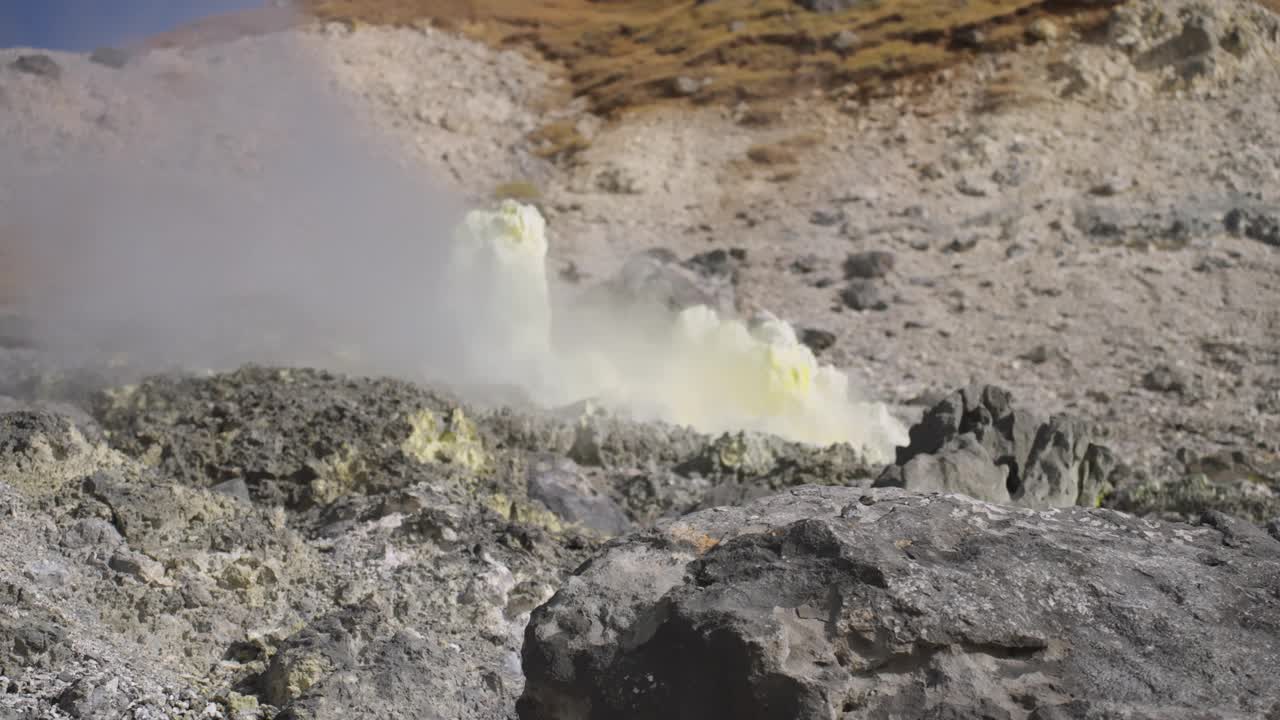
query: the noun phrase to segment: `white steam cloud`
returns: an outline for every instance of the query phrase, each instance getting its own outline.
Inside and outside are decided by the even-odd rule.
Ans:
[[[70,99],[94,109],[66,119],[67,128],[47,128],[51,115],[5,118],[8,133],[0,152],[0,176],[7,202],[2,206],[8,253],[22,266],[25,305],[42,344],[65,353],[126,352],[137,366],[224,367],[248,361],[319,363],[341,348],[358,347],[385,372],[402,372],[448,356],[446,312],[438,293],[440,257],[460,212],[457,201],[362,123],[347,97],[333,88],[299,36],[291,34],[192,53],[158,51],[117,72],[69,61],[60,84],[11,72],[4,78],[52,109]],[[234,62],[215,58],[237,52]]]
[[[311,53],[306,36],[290,33],[264,41],[248,41],[187,53],[161,50],[115,73],[77,60],[56,84],[35,76],[0,75],[0,92],[8,83],[35,102],[72,108],[54,127],[49,113],[0,105],[0,231],[5,256],[22,268],[21,302],[40,344],[65,357],[91,363],[122,353],[136,369],[229,368],[247,362],[320,366],[466,386],[512,385],[537,402],[552,405],[594,399],[642,418],[686,423],[710,432],[752,428],[815,443],[849,441],[883,457],[904,440],[902,428],[879,405],[852,403],[845,376],[818,364],[783,322],[733,323],[698,308],[677,316],[638,318],[633,309],[552,307],[545,266],[547,229],[533,208],[507,207],[508,216],[472,214],[384,136],[378,136]]]

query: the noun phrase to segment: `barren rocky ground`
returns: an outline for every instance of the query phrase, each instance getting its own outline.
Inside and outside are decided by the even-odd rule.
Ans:
[[[318,3],[321,21],[295,29],[160,43],[147,53],[79,55],[0,49],[0,291],[0,512],[0,717],[827,718],[1275,718],[1280,710],[1280,330],[1280,19],[1258,2],[1137,0],[1055,15],[1034,2],[1006,15],[978,3],[936,34],[915,32],[914,69],[884,88],[857,52],[902,39],[862,15],[793,10],[820,48],[764,56],[807,72],[785,93],[774,76],[743,80],[728,69],[761,60],[731,53],[699,71],[697,50],[725,9],[697,3],[679,49],[655,52],[644,23],[592,46],[553,2],[515,18],[496,3],[446,23],[350,21],[361,3]],[[555,296],[572,299],[640,266],[638,293],[683,303],[673,285],[745,316],[764,309],[796,325],[804,342],[912,429],[910,444],[882,463],[845,444],[819,449],[760,435],[720,435],[568,407],[547,408],[410,374],[406,358],[450,356],[432,318],[453,310],[415,305],[449,208],[516,196],[546,216]],[[175,298],[244,275],[247,289],[285,288],[302,313],[285,317],[286,341],[236,345],[273,304],[250,297],[224,316]],[[337,242],[254,256],[249,238],[296,231]],[[680,58],[630,85],[605,63]],[[539,55],[519,43],[525,27],[549,27]],[[73,236],[82,244],[35,245],[28,238]],[[740,33],[775,17],[742,13]]]

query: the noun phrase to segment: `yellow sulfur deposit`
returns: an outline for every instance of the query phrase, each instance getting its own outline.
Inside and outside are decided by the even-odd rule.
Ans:
[[[423,463],[444,462],[458,465],[474,471],[480,471],[487,462],[480,436],[474,424],[457,408],[449,413],[447,421],[443,428],[435,415],[431,410],[423,410],[408,417],[411,433],[401,444],[401,448],[406,454]]]

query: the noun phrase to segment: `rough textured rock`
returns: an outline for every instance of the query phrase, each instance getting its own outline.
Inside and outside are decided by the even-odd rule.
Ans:
[[[1177,520],[1190,520],[1209,510],[1221,512],[1262,524],[1280,516],[1280,459],[1246,451],[1237,450],[1198,457],[1189,457],[1181,471],[1152,477],[1148,472],[1138,476],[1117,478],[1115,491],[1104,497],[1103,505],[1134,514]]]
[[[813,351],[815,355],[820,355],[829,349],[835,344],[837,339],[834,333],[818,328],[801,328],[799,335],[799,340]]]
[[[572,460],[548,456],[535,459],[530,465],[528,475],[528,489],[529,497],[544,504],[548,509],[566,522],[575,523],[608,535],[616,535],[624,532],[631,526],[628,518],[608,496],[588,480]]]
[[[1153,368],[1142,376],[1142,385],[1145,389],[1157,392],[1182,393],[1189,389],[1190,382],[1185,372],[1172,366],[1162,364]]]
[[[197,378],[157,378],[144,384],[99,395],[95,413],[112,434],[112,445],[154,466],[167,476],[201,488],[242,480],[254,501],[300,510],[322,506],[349,492],[370,493],[409,485],[419,461],[447,465],[465,474],[481,471],[489,460],[483,454],[484,439],[455,399],[395,381],[351,382],[329,373],[251,368],[211,381]]]
[[[1209,237],[1221,232],[1220,219],[1224,211],[1223,200],[1194,197],[1167,208],[1122,206],[1094,203],[1079,204],[1075,210],[1075,226],[1093,241],[1105,245],[1151,246],[1161,249],[1176,249],[1185,248],[1194,241]]]
[[[1234,235],[1247,237],[1271,246],[1280,247],[1280,213],[1276,212],[1274,208],[1269,212],[1263,210],[1240,208],[1233,208],[1224,216],[1224,224],[1227,230]]]
[[[51,56],[42,53],[34,54],[21,55],[11,63],[11,68],[19,72],[55,80],[61,79],[62,68]]]
[[[719,248],[694,255],[682,263],[684,267],[697,273],[707,284],[715,289],[714,295],[728,298],[732,303],[732,294],[739,281],[742,270],[748,265],[747,252],[741,248]]]
[[[523,470],[503,474],[479,461],[466,437],[431,435],[428,422],[383,421],[395,414],[372,398],[423,411],[439,396],[410,386],[348,380],[320,372],[250,369],[232,375],[149,381],[126,394],[103,394],[98,409],[123,453],[88,440],[64,417],[27,410],[0,417],[0,605],[17,614],[0,613],[0,675],[21,680],[19,694],[0,696],[0,707],[28,711],[46,696],[85,717],[108,717],[117,702],[162,718],[201,717],[208,704],[228,715],[253,705],[255,717],[337,718],[381,708],[390,717],[411,702],[450,718],[492,718],[511,707],[522,683],[517,658],[525,617],[594,543],[525,496]],[[350,475],[321,461],[335,444],[360,452]],[[108,666],[121,681],[117,692],[102,696],[91,679]],[[333,474],[305,479],[307,463]]]
[[[288,639],[272,659],[261,680],[262,698],[276,706],[289,708],[283,717],[295,718],[390,717],[407,708],[414,708],[417,717],[432,719],[452,717],[449,708],[471,706],[471,712],[495,705],[493,695],[502,696],[504,683],[497,668],[482,670],[469,677],[455,677],[446,670],[460,661],[457,650],[427,629],[427,635],[412,629],[389,632],[378,608],[362,606],[339,611],[315,621],[304,631]],[[448,699],[457,697],[456,705]]]
[[[58,696],[57,707],[73,718],[81,718],[88,720],[92,718],[109,717],[120,713],[128,703],[128,699],[120,694],[120,679],[104,676],[82,678],[74,682]]]
[[[751,433],[710,438],[682,428],[630,422],[596,413],[570,419],[505,409],[477,410],[410,383],[352,378],[315,370],[248,367],[236,372],[200,377],[159,377],[98,395],[93,407],[103,428],[88,434],[69,416],[28,409],[0,415],[0,606],[14,611],[0,614],[0,675],[22,683],[16,695],[0,695],[0,708],[33,709],[45,697],[90,710],[105,700],[84,684],[110,667],[122,681],[111,699],[161,718],[199,718],[209,704],[230,717],[344,718],[365,712],[389,717],[411,705],[418,717],[490,719],[510,710],[523,685],[518,656],[527,617],[606,536],[717,504],[738,503],[801,484],[869,485],[875,468],[848,445],[818,450]]]
[[[862,311],[867,310],[877,310],[882,311],[888,309],[888,303],[879,284],[872,279],[856,278],[849,282],[841,292],[840,296],[845,305],[854,310]]]
[[[1179,33],[1143,53],[1135,59],[1135,65],[1139,70],[1148,71],[1169,67],[1179,76],[1185,79],[1210,73],[1213,67],[1213,55],[1218,49],[1218,32],[1212,17],[1196,13],[1185,20]]]
[[[116,70],[81,54],[49,53],[64,70],[58,82],[9,67],[27,49],[0,50],[0,167],[21,175],[103,154],[123,161],[113,179],[129,181],[133,168],[185,163],[214,190],[276,170],[298,194],[251,194],[316,202],[307,224],[336,237],[397,236],[422,249],[421,193],[413,191],[406,223],[396,222],[396,182],[352,172],[295,172],[275,166],[277,140],[301,136],[306,169],[325,170],[345,143],[316,129],[293,88],[329,85],[328,69],[373,121],[354,158],[387,132],[397,157],[470,198],[488,198],[500,185],[534,191],[551,224],[550,268],[574,266],[588,282],[613,277],[624,259],[657,244],[697,298],[769,309],[801,328],[824,328],[839,339],[829,359],[855,373],[858,390],[896,401],[998,374],[1019,399],[1046,413],[1069,412],[1107,427],[1106,442],[1127,465],[1103,506],[1196,521],[1207,507],[1266,524],[1280,537],[1276,458],[1280,410],[1275,234],[1278,140],[1275,16],[1255,2],[1135,0],[1080,9],[1049,2],[982,22],[962,3],[938,13],[931,3],[865,4],[858,17],[777,13],[777,3],[700,3],[687,23],[621,21],[579,38],[554,22],[511,28],[516,38],[574,36],[561,59],[581,69],[600,64],[602,49],[654,44],[669,69],[628,93],[642,104],[670,89],[661,79],[686,73],[695,98],[600,122],[592,84],[633,87],[631,68],[571,76],[576,94],[517,52],[495,52],[410,18],[396,31],[364,22],[239,41],[229,46],[140,53]],[[83,410],[90,388],[138,382],[104,363],[86,372],[36,358],[26,328],[1,320],[0,412],[24,411],[0,456],[0,716],[62,720],[106,677],[131,718],[407,717],[500,718],[514,714],[523,618],[593,552],[611,505],[638,528],[712,505],[740,503],[808,481],[865,487],[878,473],[845,447],[815,451],[752,436],[708,438],[676,428],[628,423],[567,409],[553,418],[458,408],[427,390],[347,378],[265,372],[141,384],[138,403],[103,413],[111,438]],[[1195,601],[1213,592],[1267,595],[1206,554],[1201,576],[1166,583],[1199,614],[1169,634],[1145,597],[1080,621],[1078,632],[1114,642],[1125,664],[1068,701],[1027,709],[1040,680],[1030,672],[1012,710],[982,695],[941,717],[1178,718],[1229,716],[1243,689],[1221,684],[1199,712],[1134,702],[1118,709],[1106,683],[1126,682],[1153,699],[1147,661],[1184,633],[1257,616]],[[886,312],[834,312],[849,252],[892,251],[898,266],[878,282]],[[1047,562],[1033,541],[997,569],[968,558],[985,535],[976,527],[958,546],[955,581],[989,585]],[[1008,476],[976,435],[922,474],[998,484]],[[1043,475],[1069,481],[1082,438],[1067,424],[1045,434]],[[1184,642],[1204,678],[1270,670],[1266,658],[1234,664],[1221,647]],[[777,54],[800,58],[831,92],[774,104],[768,83],[789,91],[795,67]],[[290,259],[288,275],[339,299],[364,296],[345,268],[325,279]],[[1144,392],[1140,377],[1159,361],[1186,370],[1192,393]],[[920,662],[958,657],[951,649],[892,655],[877,677],[891,689]],[[1055,42],[995,53],[1046,16],[1061,30]],[[910,76],[948,44],[974,61],[925,79]],[[15,183],[0,183],[0,246],[29,212],[8,202]],[[151,235],[153,214],[105,224],[103,236]],[[968,654],[989,685],[1017,658]],[[979,619],[990,623],[1036,599],[999,595]],[[572,458],[572,476],[535,477],[539,457]],[[97,272],[113,287],[147,279],[146,263],[127,273]],[[381,261],[412,286],[425,263]],[[306,51],[305,73],[278,63],[285,45]],[[919,695],[926,700],[961,686],[927,676]],[[1086,599],[1121,603],[1134,597],[1100,584]],[[784,565],[760,563],[773,587],[789,587]],[[390,421],[398,405],[431,410],[437,433],[423,415]],[[188,226],[216,248],[223,222]],[[329,343],[333,318],[315,307],[308,313]],[[774,150],[775,167],[747,160],[756,144]],[[1112,21],[1090,33],[1071,18],[1111,15]],[[290,203],[267,202],[262,219],[273,227]],[[1209,461],[1223,447],[1241,448],[1247,460]],[[929,717],[927,702],[882,716]],[[1086,547],[1091,565],[1108,566],[1107,548]],[[1166,552],[1159,547],[1133,564],[1143,573]],[[80,205],[46,196],[53,217]],[[0,299],[15,267],[0,256]],[[904,98],[877,79],[902,74]],[[1258,540],[1215,519],[1238,544]],[[422,3],[345,2],[342,9]],[[381,253],[361,253],[374,278]],[[716,676],[722,656],[693,677]],[[393,328],[414,313],[395,305]],[[1266,718],[1262,704],[1233,714]]]
[[[95,63],[114,69],[119,69],[125,67],[132,57],[132,53],[126,49],[111,47],[102,47],[94,50],[90,55],[90,60]]]
[[[706,305],[722,311],[732,311],[734,307],[733,283],[736,276],[737,261],[725,253],[722,259],[718,253],[698,256],[684,264],[673,254],[658,249],[641,253],[627,260],[615,276],[590,291],[586,297],[585,306],[594,306],[600,303],[613,303],[629,308],[676,311],[696,305]]]
[[[798,4],[808,11],[819,13],[832,13],[845,11],[865,4],[865,0],[798,0]]]
[[[878,278],[886,276],[894,269],[896,262],[896,257],[893,253],[886,251],[867,251],[849,255],[844,264],[844,271],[846,279],[859,278]]]
[[[1109,478],[1117,463],[1111,451],[1090,441],[1091,434],[1084,422],[1068,417],[1053,417],[1046,420],[1028,409],[1015,407],[1010,393],[996,386],[971,386],[953,393],[930,409],[909,432],[910,445],[898,449],[894,465],[888,466],[875,483],[877,487],[899,487],[922,492],[957,492],[988,501],[1041,509],[1077,505],[1097,505],[1109,487]]]
[[[677,717],[752,719],[925,717],[936,718],[1243,718],[1280,712],[1280,688],[1272,681],[1280,666],[1280,543],[1250,525],[1211,513],[1199,527],[1153,523],[1107,510],[1070,509],[1038,512],[991,505],[959,496],[918,496],[895,490],[800,488],[749,505],[705,511],[613,544],[579,571],[531,619],[523,652],[527,683],[519,707],[522,720]]]

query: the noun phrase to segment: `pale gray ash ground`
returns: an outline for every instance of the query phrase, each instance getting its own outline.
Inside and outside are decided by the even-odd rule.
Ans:
[[[1136,1],[1121,5],[1098,35],[1054,39],[945,72],[927,96],[854,105],[820,96],[796,98],[771,127],[752,126],[749,106],[663,107],[608,123],[577,103],[546,109],[563,80],[514,51],[499,52],[435,29],[310,28],[191,49],[91,56],[0,49],[0,413],[0,718],[426,718],[484,720],[995,718],[1000,720],[1280,718],[1280,204],[1280,19],[1249,3]],[[433,295],[433,270],[462,209],[485,204],[495,188],[518,180],[537,187],[557,301],[578,295],[649,313],[703,303],[744,316],[766,309],[796,327],[803,342],[910,429],[909,442],[881,461],[845,443],[821,448],[754,433],[705,433],[672,424],[634,421],[589,402],[541,408],[524,388],[457,382],[458,343],[479,311]],[[568,165],[542,159],[526,135],[551,115],[574,121],[592,144]]]

